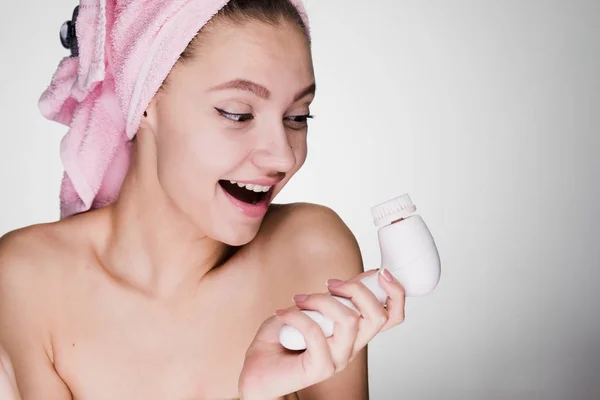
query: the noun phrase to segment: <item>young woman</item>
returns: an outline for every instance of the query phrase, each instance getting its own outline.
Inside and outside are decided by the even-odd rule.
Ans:
[[[51,223],[27,227],[7,234],[0,242],[0,343],[4,346],[0,379],[0,398],[32,400],[101,399],[271,399],[284,397],[306,399],[368,399],[367,344],[377,333],[401,323],[404,318],[404,293],[400,283],[383,272],[378,278],[390,297],[386,308],[358,281],[377,270],[363,272],[359,248],[350,230],[332,210],[307,203],[276,205],[270,203],[303,164],[307,154],[307,122],[316,89],[309,41],[295,7],[287,0],[231,0],[197,35],[147,108],[133,143],[131,162],[117,200],[112,204]],[[307,351],[291,352],[279,345],[279,329],[285,322],[301,330],[307,341]],[[335,320],[335,336],[326,339],[318,326],[298,309],[315,309]],[[360,316],[331,297],[330,293],[350,298],[361,312]]]

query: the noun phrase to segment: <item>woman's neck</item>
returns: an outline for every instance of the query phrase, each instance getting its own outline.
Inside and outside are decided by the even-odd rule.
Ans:
[[[106,270],[116,279],[150,296],[166,297],[195,291],[199,284],[231,251],[230,247],[204,235],[182,212],[177,209],[161,188],[156,175],[156,161],[152,156],[153,137],[136,138],[133,148],[130,167],[120,192],[119,199],[113,204],[103,209],[108,226],[104,248],[99,251],[99,259]],[[143,152],[139,147],[146,147]]]

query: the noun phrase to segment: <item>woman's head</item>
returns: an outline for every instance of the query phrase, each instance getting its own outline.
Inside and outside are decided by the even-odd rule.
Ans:
[[[309,39],[297,11],[287,0],[232,0],[198,33],[148,107],[141,127],[153,131],[156,142],[157,169],[160,186],[174,208],[196,225],[203,234],[230,245],[241,245],[251,240],[258,230],[268,201],[274,197],[304,163],[306,156],[307,117],[315,86]],[[238,183],[248,184],[242,188]]]

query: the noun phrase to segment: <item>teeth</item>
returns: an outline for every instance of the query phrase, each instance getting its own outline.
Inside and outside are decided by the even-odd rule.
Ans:
[[[246,188],[248,190],[256,192],[268,192],[271,188],[273,186],[264,186],[252,184],[246,184],[240,183],[236,181],[230,180],[231,185],[232,184],[236,184],[240,187]]]

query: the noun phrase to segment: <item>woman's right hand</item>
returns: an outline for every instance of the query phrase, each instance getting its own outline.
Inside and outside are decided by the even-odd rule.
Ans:
[[[7,353],[0,344],[0,400],[21,400],[17,387],[15,375],[13,368]]]
[[[317,293],[295,299],[297,305],[281,311],[285,311],[264,321],[247,351],[238,386],[241,398],[247,400],[280,398],[286,394],[293,393],[328,379],[345,368],[376,334],[404,322],[405,291],[396,278],[390,277],[390,282],[379,273],[379,283],[388,295],[387,307],[383,307],[372,292],[360,280],[379,271],[373,270],[363,273],[348,281],[329,284],[329,293]],[[284,323],[292,326],[303,334],[307,342],[306,350],[301,352],[289,351],[280,344],[280,330]],[[318,324],[302,312],[302,309],[318,311],[333,320],[335,325],[335,334],[327,339]],[[360,315],[333,298],[330,294],[348,298],[360,312]],[[348,398],[348,394],[331,394],[330,398]]]

